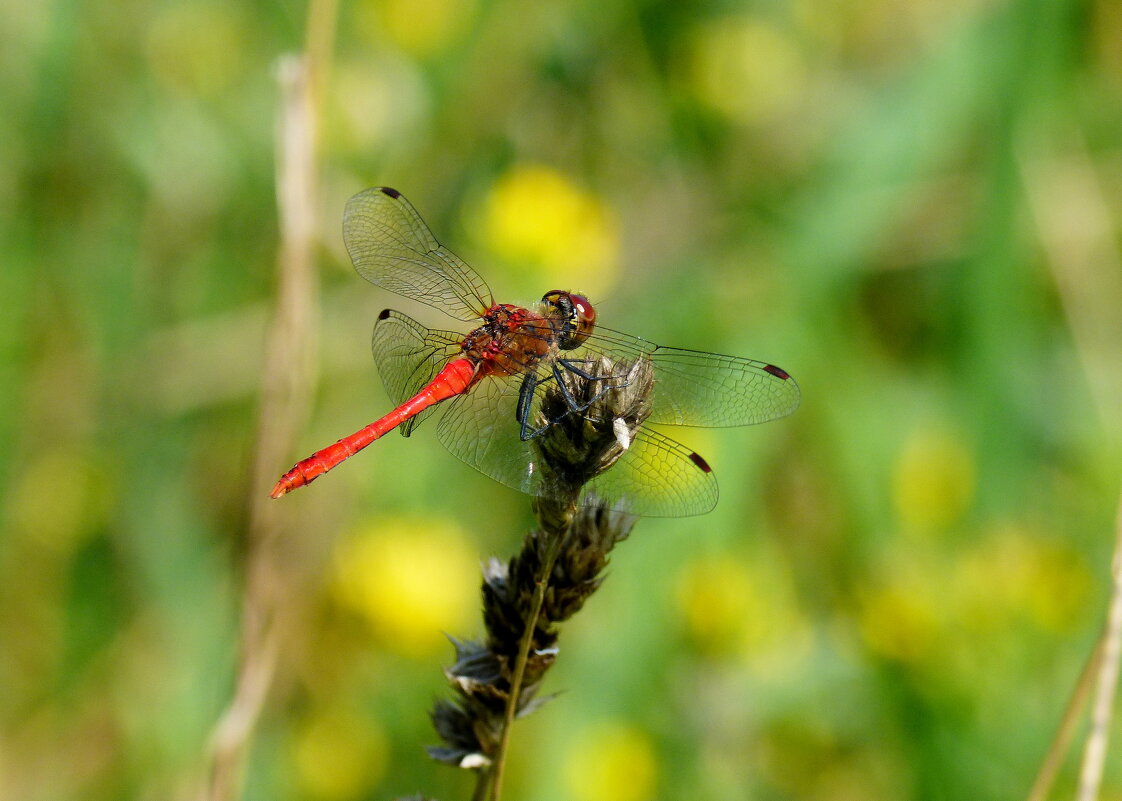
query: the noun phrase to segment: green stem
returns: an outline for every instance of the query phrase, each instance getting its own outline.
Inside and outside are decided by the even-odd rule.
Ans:
[[[482,767],[477,772],[477,782],[472,796],[470,801],[485,801],[492,776],[493,776],[493,771],[491,767]]]
[[[568,529],[567,525],[553,533],[537,580],[531,608],[520,644],[519,652],[515,664],[499,742],[493,764],[490,801],[500,801],[501,788],[510,733],[517,710],[520,693],[535,629],[541,612],[553,567]],[[485,779],[481,778],[480,785],[485,784]]]

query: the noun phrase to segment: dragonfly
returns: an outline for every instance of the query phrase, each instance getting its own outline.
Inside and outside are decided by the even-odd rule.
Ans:
[[[726,355],[663,346],[599,325],[595,308],[584,294],[553,289],[530,307],[495,302],[491,289],[474,269],[439,243],[413,206],[395,189],[377,186],[354,195],[345,206],[343,232],[345,245],[358,273],[376,286],[428,305],[460,321],[476,324],[468,334],[432,329],[390,308],[379,314],[371,339],[375,362],[394,407],[388,414],[295,464],[272,488],[272,499],[310,483],[395,428],[407,437],[431,412],[441,412],[435,435],[450,453],[499,482],[533,496],[551,492],[535,442],[564,416],[590,414],[592,405],[565,389],[574,377],[605,384],[594,396],[627,383],[628,369],[607,377],[590,373],[592,364],[634,365],[644,360],[653,372],[646,420],[624,439],[624,451],[612,466],[588,482],[581,502],[597,502],[634,515],[674,517],[708,513],[718,501],[717,481],[705,459],[647,424],[713,427],[742,426],[778,419],[795,411],[801,398],[797,382],[783,369],[770,363]],[[561,414],[546,415],[544,401],[551,390],[563,399]]]

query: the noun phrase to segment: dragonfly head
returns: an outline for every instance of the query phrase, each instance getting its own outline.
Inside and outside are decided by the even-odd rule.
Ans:
[[[563,350],[569,350],[578,347],[585,342],[594,329],[596,316],[595,309],[585,296],[560,290],[553,290],[543,295],[542,303],[555,309],[563,324],[559,346]]]

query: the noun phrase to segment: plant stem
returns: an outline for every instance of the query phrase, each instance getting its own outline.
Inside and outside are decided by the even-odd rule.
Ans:
[[[1098,673],[1104,645],[1107,635],[1107,630],[1104,626],[1091,655],[1084,667],[1069,700],[1060,724],[1027,797],[1027,801],[1044,801],[1050,793],[1073,737]]]
[[[241,602],[240,654],[233,693],[211,731],[205,778],[198,797],[207,801],[232,801],[242,796],[242,772],[254,731],[272,687],[282,634],[285,567],[274,546],[283,528],[277,510],[266,497],[275,470],[290,453],[309,406],[315,371],[315,337],[318,308],[314,253],[318,237],[317,205],[319,178],[317,156],[320,116],[322,73],[330,60],[335,18],[335,0],[312,0],[309,6],[309,27],[317,31],[304,55],[283,57],[277,73],[281,96],[278,124],[276,179],[280,239],[277,257],[277,294],[265,352],[258,434],[249,488],[245,582]]]
[[[477,770],[477,782],[472,796],[470,801],[485,801],[488,789],[491,785],[490,781],[494,774],[492,767],[484,767]]]
[[[491,781],[490,801],[500,801],[501,788],[510,733],[518,707],[519,698],[534,632],[538,622],[554,565],[568,530],[568,521],[566,526],[553,530],[537,580],[530,613],[527,619],[511,680],[511,686],[499,741],[490,775]],[[480,786],[487,782],[481,773]]]
[[[1077,796],[1078,801],[1093,801],[1099,794],[1113,712],[1114,699],[1122,663],[1122,502],[1120,502],[1116,525],[1115,551],[1112,561],[1112,590],[1106,626],[1102,640],[1101,654],[1096,673],[1096,686],[1091,717],[1091,730],[1085,744]]]

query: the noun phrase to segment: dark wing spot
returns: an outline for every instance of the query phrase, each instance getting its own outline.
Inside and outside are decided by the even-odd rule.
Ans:
[[[380,187],[380,191],[384,194],[392,198],[397,199],[400,197],[400,192],[397,190],[390,187]]]
[[[711,468],[705,460],[697,452],[693,452],[688,456],[692,462],[705,473],[711,473]]]
[[[379,314],[377,318],[379,321],[387,319],[391,315],[391,310],[387,308],[387,309],[382,310]]]
[[[768,364],[763,367],[763,370],[783,380],[787,380],[791,378],[787,372],[775,365]]]

